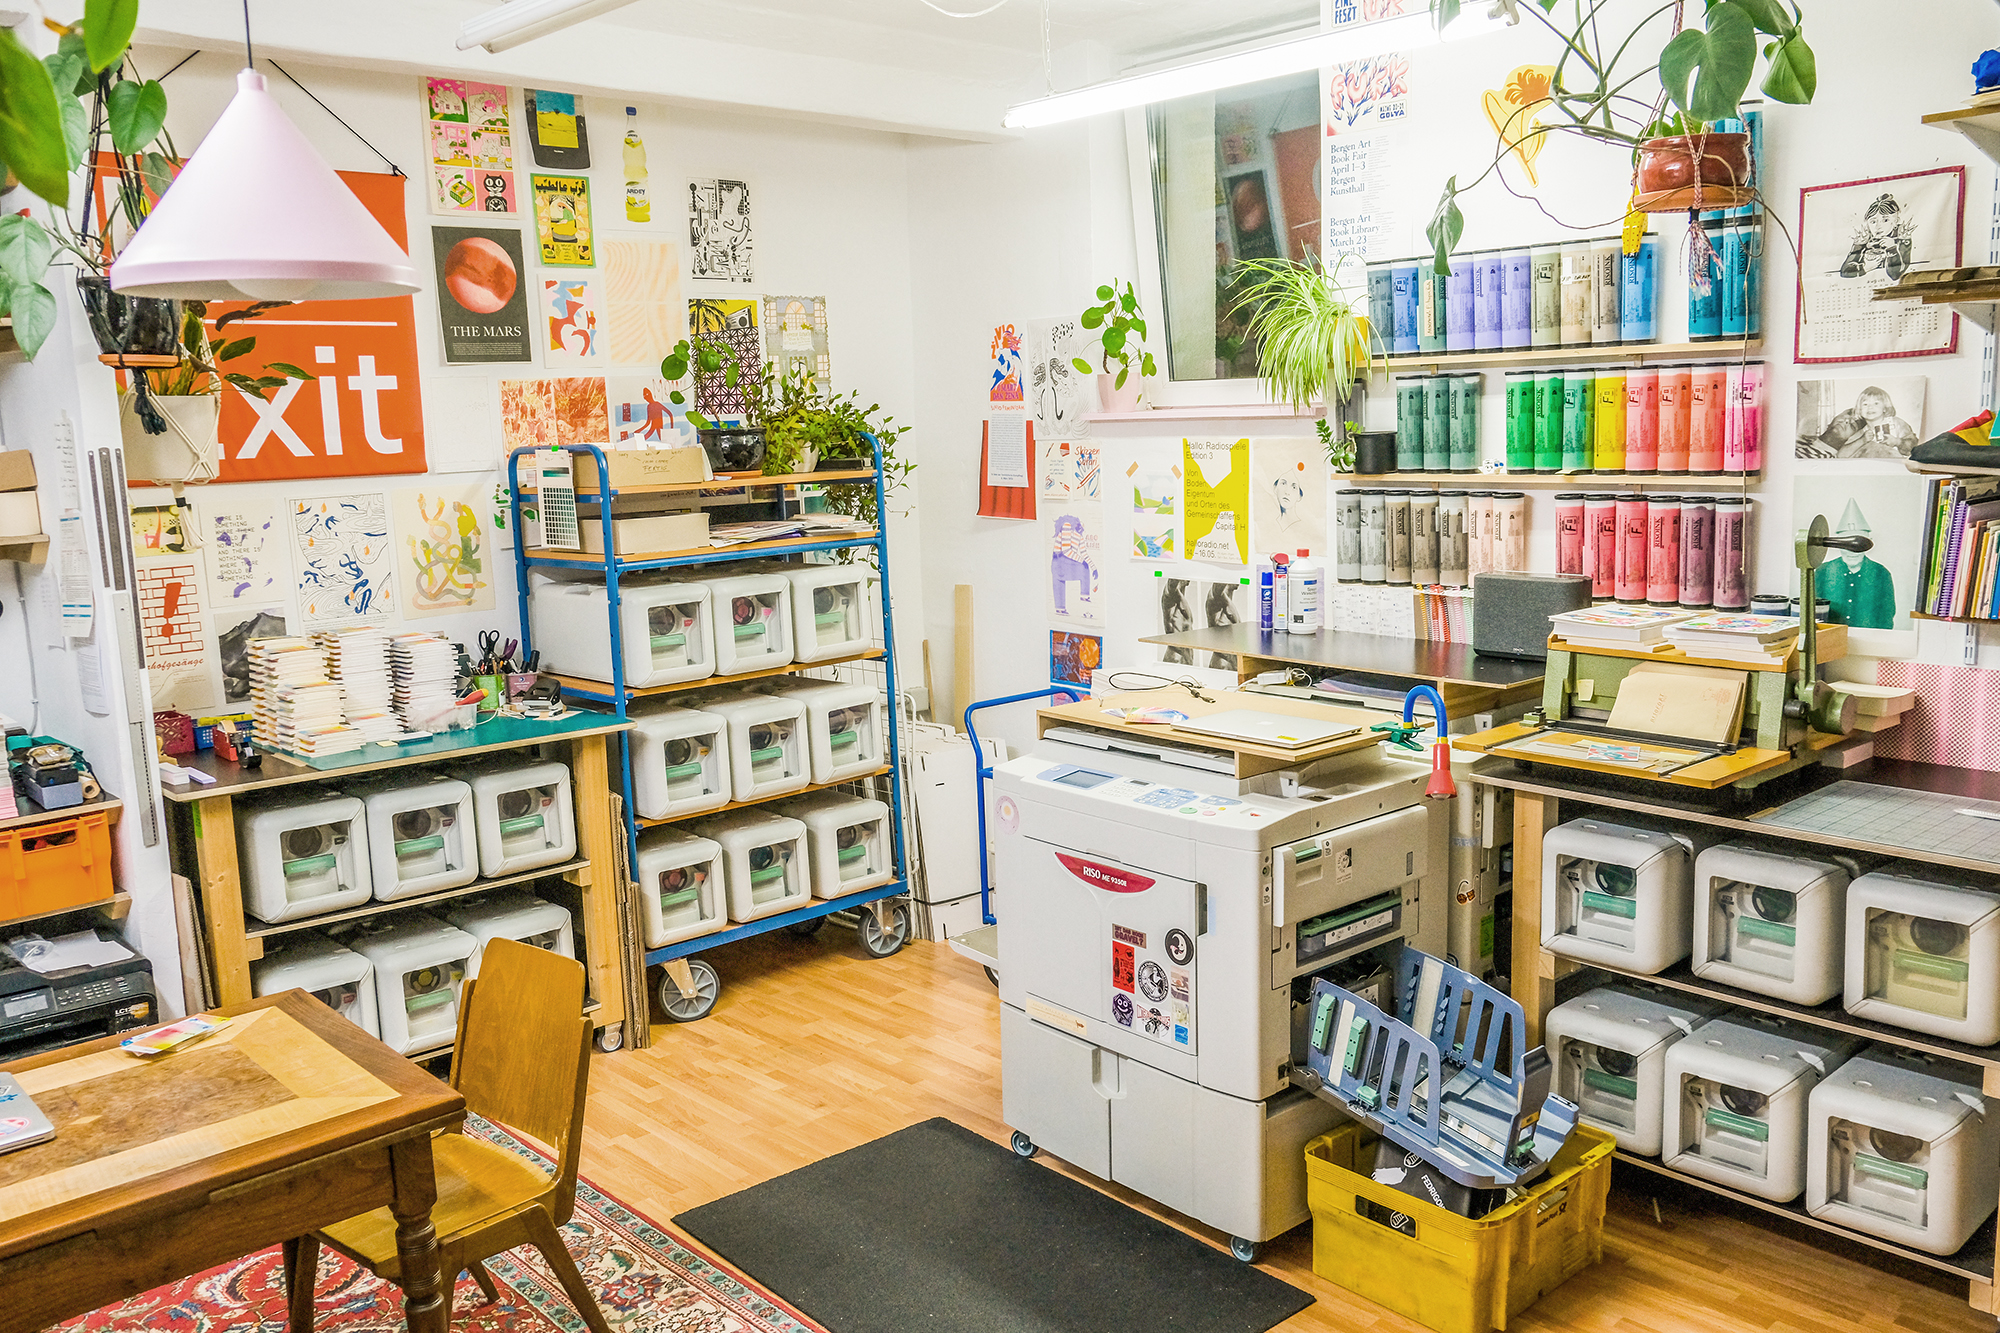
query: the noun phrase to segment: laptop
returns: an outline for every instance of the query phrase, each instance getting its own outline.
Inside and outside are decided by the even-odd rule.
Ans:
[[[1255,709],[1234,709],[1186,719],[1174,725],[1174,731],[1207,735],[1280,749],[1301,749],[1320,745],[1359,734],[1362,727]]]
[[[55,1129],[13,1076],[0,1072],[0,1153],[46,1141],[54,1137]]]

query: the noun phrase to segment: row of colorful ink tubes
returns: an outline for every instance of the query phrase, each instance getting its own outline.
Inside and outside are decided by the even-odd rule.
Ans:
[[[1335,494],[1335,577],[1338,582],[1370,584],[1468,586],[1477,573],[1525,570],[1529,518],[1527,498],[1523,492],[1449,492],[1368,488],[1344,488]]]
[[[1639,493],[1575,492],[1557,494],[1557,573],[1589,575],[1594,599],[1700,609],[1745,610],[1752,604],[1747,573],[1751,500],[1740,495],[1648,495]]]

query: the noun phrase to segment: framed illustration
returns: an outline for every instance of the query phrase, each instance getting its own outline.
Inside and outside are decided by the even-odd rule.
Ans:
[[[1799,284],[1796,301],[1795,362],[1805,364],[1939,355],[1956,351],[1958,316],[1949,306],[1908,301],[1876,302],[1874,290],[1896,282],[1908,270],[1958,266],[1962,254],[1965,168],[1959,166],[1808,188],[1801,191]]]

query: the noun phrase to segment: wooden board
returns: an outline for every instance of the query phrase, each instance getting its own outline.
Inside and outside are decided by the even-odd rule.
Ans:
[[[1113,693],[1037,711],[1039,737],[1054,727],[1073,726],[1138,737],[1150,742],[1205,750],[1236,758],[1236,776],[1243,777],[1299,766],[1344,753],[1373,748],[1384,735],[1367,729],[1387,719],[1378,711],[1230,691],[1209,691],[1211,702],[1193,698],[1186,689],[1175,687],[1145,691]],[[1129,709],[1153,707],[1173,708],[1192,717],[1249,709],[1361,729],[1356,735],[1309,747],[1288,750],[1152,724],[1130,723],[1104,713],[1106,707]]]
[[[1617,657],[1641,661],[1670,662],[1706,666],[1729,670],[1770,672],[1796,670],[1799,666],[1799,653],[1795,647],[1781,662],[1775,658],[1768,664],[1757,664],[1725,658],[1697,655],[1675,647],[1661,652],[1612,649],[1598,646],[1578,647],[1553,634],[1549,638],[1550,651],[1564,651],[1583,656]],[[1823,665],[1843,659],[1848,651],[1848,626],[1835,624],[1822,624],[1817,629],[1816,644],[1819,663]]]
[[[1523,686],[1540,686],[1545,669],[1544,663],[1477,655],[1469,643],[1446,643],[1323,629],[1313,634],[1275,633],[1241,624],[1142,637],[1141,642],[1253,658],[1277,664],[1398,677],[1440,685],[1447,683],[1504,691]]]
[[[1791,751],[1745,748],[1693,763],[1667,774],[1640,771],[1613,763],[1541,753],[1525,753],[1505,747],[1539,734],[1552,737],[1582,733],[1564,733],[1525,723],[1512,723],[1491,730],[1452,738],[1453,749],[1536,763],[1711,790],[1794,762]],[[1695,755],[1698,751],[1664,745],[1648,747],[1663,753]]]

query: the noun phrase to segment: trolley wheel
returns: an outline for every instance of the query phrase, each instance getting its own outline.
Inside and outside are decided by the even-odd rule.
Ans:
[[[998,972],[992,967],[986,966],[982,968],[990,983],[997,989],[1000,985],[1000,978]]]
[[[1230,1251],[1235,1258],[1247,1264],[1256,1262],[1260,1249],[1260,1244],[1237,1236],[1230,1236]]]
[[[605,1025],[596,1032],[596,1044],[599,1051],[608,1054],[622,1049],[624,1042],[623,1023]]]
[[[1023,1158],[1032,1158],[1038,1149],[1027,1134],[1016,1130],[1011,1136],[1010,1145],[1014,1153]]]
[[[885,932],[872,907],[865,905],[857,911],[857,936],[865,952],[876,958],[886,958],[898,952],[909,937],[910,927],[909,911],[906,904],[897,902],[892,909],[893,928]]]
[[[701,959],[692,959],[689,963],[695,986],[693,994],[683,993],[670,974],[662,970],[657,992],[661,1007],[669,1021],[680,1023],[696,1021],[709,1015],[719,997],[720,985],[719,977],[711,965]]]
[[[787,928],[792,934],[802,937],[811,937],[817,935],[826,923],[827,917],[823,915],[806,920],[793,923]]]

